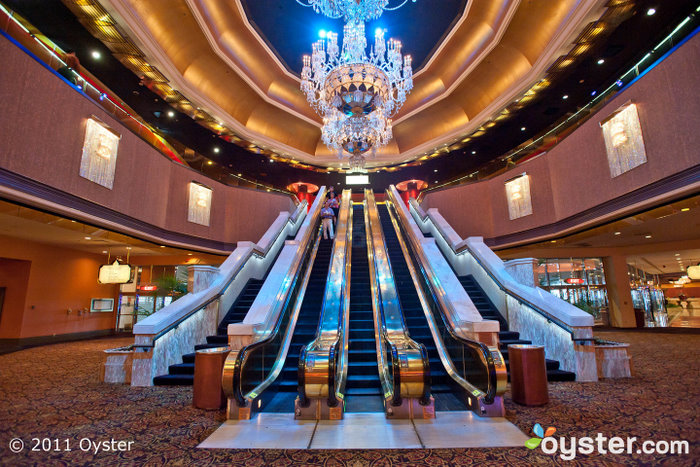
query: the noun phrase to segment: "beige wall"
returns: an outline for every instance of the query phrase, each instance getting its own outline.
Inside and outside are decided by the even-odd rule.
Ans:
[[[150,224],[174,232],[230,243],[245,240],[257,241],[281,211],[290,211],[295,207],[290,198],[284,195],[223,185],[170,160],[125,128],[116,120],[32,59],[4,38],[0,36],[0,55],[4,58],[0,70],[0,129],[0,167]],[[107,189],[78,176],[86,121],[93,114],[121,134],[113,190]],[[187,222],[188,183],[195,180],[213,189],[211,225],[207,227]]]
[[[492,179],[427,194],[423,202],[424,210],[435,206],[462,237],[482,236],[488,239],[524,231],[574,216],[610,200],[700,164],[700,102],[697,91],[700,80],[700,35],[696,35],[672,55],[632,86],[610,102],[584,124],[546,154],[521,164],[508,172]],[[646,149],[648,162],[613,179],[610,175],[600,122],[629,100],[637,105]],[[523,172],[529,173],[532,193],[533,214],[516,220],[509,221],[504,182]]]
[[[118,286],[99,284],[97,278],[99,266],[105,262],[105,255],[98,255],[0,235],[0,287],[6,286],[8,295],[15,297],[8,308],[7,297],[0,322],[0,338],[23,338],[114,329],[118,296]],[[115,298],[115,311],[111,313],[89,313],[78,315],[77,309],[90,308],[90,298]],[[68,308],[72,309],[73,313],[67,314]]]

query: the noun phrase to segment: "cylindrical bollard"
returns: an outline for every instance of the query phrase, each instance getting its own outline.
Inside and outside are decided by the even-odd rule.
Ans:
[[[223,392],[221,382],[224,363],[230,351],[230,347],[217,347],[212,348],[197,350],[195,354],[195,366],[193,396],[193,406],[202,409],[219,409],[225,406],[225,396]]]
[[[529,406],[538,406],[548,403],[548,388],[544,347],[536,345],[510,344],[508,350],[510,371],[512,400],[519,404]]]

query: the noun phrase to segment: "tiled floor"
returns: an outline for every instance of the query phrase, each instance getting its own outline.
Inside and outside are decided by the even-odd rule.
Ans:
[[[293,419],[293,414],[260,413],[253,420],[239,421],[227,421],[197,447],[199,448],[320,449],[396,449],[483,447],[521,447],[528,438],[514,425],[503,418],[482,418],[471,412],[438,412],[435,420],[387,420],[383,413],[346,413],[343,420],[302,421]]]

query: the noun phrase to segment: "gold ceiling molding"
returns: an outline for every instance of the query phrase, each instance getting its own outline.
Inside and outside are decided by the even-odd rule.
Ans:
[[[102,4],[121,26],[129,30],[131,38],[144,53],[150,62],[165,75],[173,87],[189,97],[197,106],[247,140],[258,146],[268,147],[288,158],[296,158],[307,163],[318,163],[313,153],[320,138],[320,128],[282,110],[266,101],[214,53],[185,2],[172,0],[150,0],[146,2],[135,0],[101,0]]]
[[[185,0],[189,8],[213,51],[257,92],[267,102],[289,112],[313,125],[321,127],[320,118],[306,102],[305,96],[299,92],[300,82],[299,78],[288,72],[264,41],[260,39],[245,15],[244,10],[239,0],[232,2],[223,2],[219,0]]]
[[[314,115],[297,86],[297,78],[290,75],[245,17],[240,1],[224,2],[209,0],[102,0],[103,4],[137,43],[149,60],[176,88],[226,127],[251,142],[308,163],[339,167],[337,156],[322,145],[315,115],[312,123],[303,115]],[[388,165],[411,161],[464,138],[497,117],[505,118],[504,109],[541,79],[559,56],[569,54],[573,38],[589,24],[599,19],[605,10],[605,0],[522,1],[518,0],[470,0],[463,16],[446,37],[419,76],[404,112],[394,122],[394,143],[368,162],[368,166]]]

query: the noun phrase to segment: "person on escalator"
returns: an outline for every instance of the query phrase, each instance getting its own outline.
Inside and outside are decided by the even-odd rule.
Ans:
[[[333,223],[337,228],[337,220],[339,215],[340,203],[340,195],[336,196],[338,197],[329,198],[328,203],[330,203],[330,207],[334,214],[334,218]]]
[[[324,240],[328,240],[328,235],[330,235],[330,239],[334,239],[334,232],[333,225],[334,213],[330,205],[330,199],[324,205],[320,213],[322,220],[323,232],[323,236]]]

